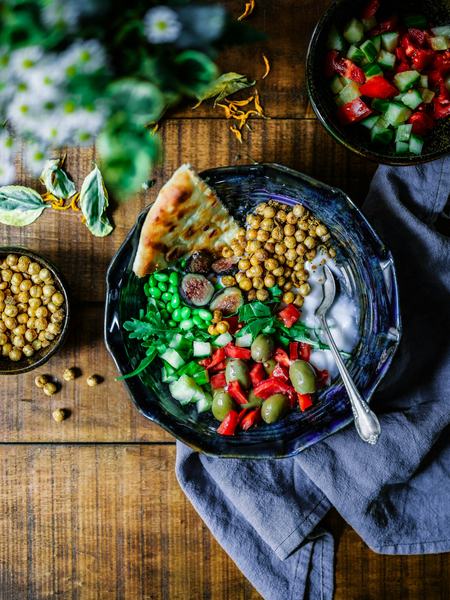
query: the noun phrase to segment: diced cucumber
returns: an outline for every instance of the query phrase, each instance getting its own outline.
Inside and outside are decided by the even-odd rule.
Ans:
[[[213,341],[213,345],[219,347],[223,347],[227,345],[228,343],[232,342],[232,336],[228,331],[227,333],[221,334]]]
[[[438,51],[442,51],[447,49],[448,47],[447,38],[444,36],[435,36],[437,37],[433,37],[429,40],[431,46],[433,50]]]
[[[363,39],[364,33],[364,28],[362,23],[358,19],[353,18],[347,25],[343,33],[345,39],[351,44],[355,44],[359,42]]]
[[[360,46],[360,50],[363,54],[368,62],[371,63],[376,59],[378,52],[375,46],[371,40],[367,40]]]
[[[209,342],[195,341],[193,343],[193,356],[198,358],[210,356],[211,354],[211,345]]]
[[[379,115],[371,115],[365,119],[360,122],[363,126],[369,129],[369,130],[373,128],[373,127],[379,119]]]
[[[388,128],[389,126],[384,118],[380,117],[371,130],[371,141],[376,144],[387,145],[392,141],[393,137],[393,130]]]
[[[366,61],[366,57],[365,55],[361,50],[361,49],[354,45],[351,45],[348,50],[346,56],[356,64],[361,65]]]
[[[401,93],[395,96],[390,100],[393,100],[391,101],[402,102],[402,99],[404,94]]]
[[[436,36],[441,36],[450,37],[450,24],[447,25],[439,26],[431,28],[432,33]]]
[[[178,369],[184,365],[185,363],[184,359],[181,356],[175,349],[169,348],[162,354],[161,354],[160,358],[166,362],[175,369]]]
[[[241,347],[250,347],[252,343],[253,339],[252,334],[248,333],[241,336],[237,337],[236,338],[236,346]]]
[[[403,18],[404,24],[405,22],[406,27],[411,28],[426,29],[428,26],[428,22],[425,16],[421,14],[409,14]]]
[[[191,347],[191,343],[187,340],[186,340],[184,336],[179,333],[176,333],[172,338],[169,344],[169,347],[175,349],[175,350],[186,351],[190,349]]]
[[[393,69],[394,67],[396,58],[394,54],[387,52],[386,50],[382,49],[379,54],[378,57],[377,61],[380,66],[387,69]]]
[[[366,19],[361,19],[361,21],[365,30],[365,31],[369,31],[375,27],[377,23],[375,17],[371,17]]]
[[[330,87],[333,94],[337,94],[342,90],[344,86],[341,81],[341,78],[336,75],[331,79],[330,83]]]
[[[398,127],[396,131],[396,135],[395,140],[397,142],[409,142],[412,130],[412,124],[403,124]]]
[[[170,383],[176,381],[178,378],[177,374],[175,369],[165,362],[161,370],[161,372],[162,381],[165,383]]]
[[[394,82],[397,87],[401,92],[405,92],[409,89],[413,87],[420,78],[420,73],[415,70],[409,70],[398,73],[394,75]]]
[[[339,100],[344,104],[351,102],[360,96],[359,86],[356,82],[352,81],[344,87],[342,91],[338,95]]]
[[[427,88],[424,88],[420,90],[422,97],[422,101],[426,104],[430,104],[433,99],[436,93]]]
[[[192,377],[197,384],[200,385],[204,385],[209,382],[209,376],[208,371],[204,368],[200,371],[198,371],[192,375]]]
[[[377,64],[370,64],[363,67],[363,70],[367,79],[369,79],[375,76],[383,75],[383,71],[382,70]]]
[[[334,25],[333,25],[330,30],[327,40],[327,48],[331,50],[343,51],[345,48],[345,41],[342,35]]]
[[[402,95],[402,102],[407,106],[413,110],[419,106],[423,101],[421,93],[416,89],[412,89]]]
[[[204,397],[197,401],[196,403],[196,407],[199,414],[206,412],[210,410],[212,406],[212,397],[209,395],[205,393]]]
[[[399,155],[402,154],[407,154],[409,151],[409,143],[405,142],[396,142],[395,149],[395,153]]]
[[[381,36],[381,40],[383,48],[387,51],[391,53],[394,52],[394,51],[398,44],[399,34],[396,32],[386,32],[388,33],[383,33]]]
[[[376,48],[379,53],[381,50],[381,35],[377,35],[370,39]]]
[[[424,142],[423,138],[417,135],[413,134],[412,134],[410,138],[409,145],[409,151],[414,154],[417,155],[421,154],[423,148]]]
[[[428,76],[426,75],[421,75],[420,78],[420,86],[423,88],[428,88]]]
[[[373,99],[372,104],[371,103],[372,108],[382,113],[384,113],[387,109],[390,103],[388,100],[381,99],[375,98],[377,99]]]
[[[396,127],[408,120],[412,113],[410,109],[403,105],[395,102],[391,102],[388,107],[384,115],[385,118],[388,123],[393,126]]]
[[[181,405],[186,405],[192,402],[200,400],[200,394],[203,398],[203,393],[201,389],[189,375],[182,375],[178,380],[169,384],[169,390],[174,399],[178,400]]]

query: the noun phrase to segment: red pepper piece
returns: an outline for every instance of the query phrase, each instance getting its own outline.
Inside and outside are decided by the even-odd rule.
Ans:
[[[209,369],[215,372],[220,372],[225,370],[226,368],[226,361],[222,361],[220,362]]]
[[[433,68],[443,74],[445,74],[450,71],[450,48],[442,52],[436,53],[435,58],[433,64]]]
[[[393,31],[397,29],[398,17],[394,16],[381,22],[372,29],[369,33],[369,37],[371,37],[382,34],[382,33],[389,32]]]
[[[433,114],[436,119],[440,119],[445,118],[450,116],[450,99],[443,97],[438,97],[433,99]]]
[[[289,373],[288,368],[280,364],[277,364],[277,365],[272,372],[272,377],[275,377],[285,381],[289,381]]]
[[[300,344],[300,350],[299,357],[300,359],[308,362],[310,359],[312,349],[312,345],[302,342]]]
[[[207,369],[211,369],[215,367],[220,363],[225,360],[226,355],[225,354],[225,348],[218,348],[213,354],[211,358],[208,358],[198,362]]]
[[[434,121],[426,112],[418,111],[413,113],[410,117],[407,122],[408,124],[412,124],[412,132],[417,135],[424,136],[434,127]]]
[[[226,383],[225,373],[221,372],[212,376],[210,379],[210,382],[213,389],[220,389],[225,387]]]
[[[246,404],[248,401],[246,396],[239,382],[237,381],[233,381],[228,384],[227,389],[228,393],[240,404]]]
[[[230,342],[225,346],[224,350],[227,357],[231,358],[235,358],[239,359],[248,360],[251,358],[251,351],[247,348],[243,348],[235,346]]]
[[[230,436],[234,435],[236,428],[237,428],[239,416],[237,412],[232,409],[227,415],[218,428],[217,431],[220,435]]]
[[[203,366],[207,369],[208,369],[212,361],[212,359],[213,358],[209,357],[198,361],[201,366]]]
[[[326,77],[332,77],[335,73],[361,84],[365,82],[365,75],[363,70],[356,65],[349,59],[341,57],[338,51],[332,50],[327,53],[325,63],[325,73]]]
[[[230,334],[233,334],[238,330],[239,326],[238,315],[234,315],[229,317],[225,317],[223,320],[227,322],[229,326],[229,330],[228,330]]]
[[[397,88],[387,81],[383,76],[379,75],[371,78],[364,84],[360,88],[360,92],[363,96],[367,96],[371,98],[379,98],[384,99],[389,98],[395,96],[398,92]]]
[[[266,374],[262,363],[256,363],[251,369],[249,373],[249,374],[252,384],[253,387],[256,387],[259,383],[265,379]]]
[[[411,61],[411,65],[413,69],[420,71],[424,70],[431,62],[433,60],[434,54],[433,50],[423,49],[415,49],[413,53],[412,53],[410,57]]]
[[[372,110],[359,98],[356,99],[348,103],[338,107],[338,116],[343,125],[359,122],[372,114]]]
[[[278,393],[287,394],[285,395],[291,396],[293,389],[294,388],[282,380],[272,377],[262,382],[254,389],[254,393],[258,398],[267,399],[268,397]]]
[[[290,342],[289,345],[289,357],[291,361],[296,360],[299,358],[299,343],[297,342]]]
[[[309,408],[313,405],[312,399],[312,395],[310,394],[303,394],[297,393],[298,398],[298,402],[300,410],[303,412]]]
[[[276,362],[287,368],[289,368],[291,362],[287,353],[283,349],[279,348],[275,350],[274,357],[274,358]]]
[[[259,407],[252,410],[245,414],[245,415],[240,422],[240,426],[242,430],[246,431],[253,426],[257,424],[261,421],[261,410]]]
[[[368,4],[364,7],[361,13],[361,18],[364,19],[369,19],[374,18],[380,6],[380,0],[369,0]]]
[[[406,71],[411,70],[411,69],[410,65],[406,62],[400,62],[396,67],[396,72],[398,73]]]
[[[338,50],[331,50],[326,54],[325,63],[325,76],[328,78],[332,77],[337,71],[337,66],[340,56]]]
[[[408,28],[407,35],[412,45],[420,48],[424,48],[428,39],[426,31],[415,28]]]
[[[279,318],[282,320],[284,325],[288,328],[292,327],[296,323],[300,317],[300,312],[295,305],[289,304],[282,310],[278,314]]]
[[[317,386],[320,388],[324,387],[328,382],[329,377],[329,373],[327,369],[319,370],[317,368],[316,373],[317,371],[317,376],[316,380],[317,382]]]

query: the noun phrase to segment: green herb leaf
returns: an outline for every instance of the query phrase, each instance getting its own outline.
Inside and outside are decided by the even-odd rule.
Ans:
[[[153,350],[146,355],[141,361],[137,368],[131,372],[115,379],[118,381],[121,381],[135,376],[139,374],[145,370],[153,361],[157,355],[157,351],[154,347]]]
[[[255,301],[244,305],[239,309],[239,320],[242,322],[246,322],[252,319],[259,318],[267,317],[267,318],[272,316],[271,309],[269,305],[259,301]]]
[[[65,200],[76,194],[76,188],[74,183],[62,168],[62,160],[58,158],[58,159],[48,159],[39,178],[44,185],[47,191],[57,197]]]
[[[116,81],[108,87],[108,93],[111,99],[112,105],[115,112],[124,111],[133,115],[133,121],[143,127],[151,122],[159,120],[165,108],[165,103],[163,95],[159,89],[151,83],[131,78],[127,78]]]
[[[80,192],[80,206],[83,214],[86,220],[86,225],[93,235],[100,237],[108,236],[114,229],[105,213],[108,206],[108,196],[100,170],[96,166],[85,179]]]
[[[33,189],[21,186],[11,186],[0,187],[0,222],[9,225],[22,227],[30,224],[36,220],[49,205],[44,202],[39,194]]]
[[[215,98],[214,105],[229,96],[243,89],[254,86],[255,82],[250,80],[245,76],[234,72],[228,72],[220,76],[214,81],[197,97],[199,101],[194,108],[196,108],[204,101],[211,98]]]

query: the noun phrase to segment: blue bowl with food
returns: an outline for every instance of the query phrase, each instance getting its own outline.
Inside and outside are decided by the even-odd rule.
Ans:
[[[260,164],[211,169],[197,176],[188,165],[181,167],[161,190],[155,203],[144,211],[111,262],[107,276],[105,339],[130,395],[141,413],[187,444],[207,454],[226,457],[269,458],[292,456],[352,422],[350,402],[314,313],[322,298],[323,265],[332,268],[339,292],[327,317],[332,333],[363,398],[368,401],[388,369],[399,342],[401,329],[396,278],[392,255],[345,193],[278,164]]]

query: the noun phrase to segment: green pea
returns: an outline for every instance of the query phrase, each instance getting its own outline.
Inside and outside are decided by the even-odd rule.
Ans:
[[[202,320],[207,321],[211,321],[213,317],[212,313],[209,311],[205,309],[199,309],[197,312],[197,314]]]
[[[159,299],[161,296],[161,291],[156,287],[149,287],[148,291],[150,296],[156,299]]]
[[[191,309],[188,307],[186,306],[182,308],[181,313],[182,319],[184,319],[185,320],[190,318],[191,314]]]
[[[162,310],[161,313],[161,315],[165,321],[166,320],[169,319],[169,315],[170,316],[167,310]]]
[[[176,321],[179,322],[183,320],[183,318],[181,314],[181,310],[180,308],[176,308],[173,312],[172,314],[172,318]]]
[[[180,324],[180,328],[185,331],[189,331],[190,330],[194,327],[194,323],[193,320],[189,319],[184,319],[186,320],[182,320]]]
[[[148,281],[148,283],[149,287],[155,287],[157,284],[154,275],[150,275]]]
[[[171,302],[168,302],[166,306],[166,310],[170,313],[173,313],[175,309],[176,308],[172,306]]]
[[[172,295],[168,292],[164,292],[162,295],[162,300],[167,303],[171,301],[172,297]]]
[[[168,324],[170,325],[168,326],[175,327],[177,326],[177,323],[173,320],[169,320]]]
[[[179,282],[179,275],[178,273],[174,271],[175,272],[171,272],[169,276],[169,281],[171,285],[177,286]]]
[[[166,292],[168,289],[168,287],[166,283],[161,281],[162,282],[158,282],[157,286],[161,291]]]
[[[155,273],[154,276],[155,280],[159,282],[164,282],[168,280],[169,278],[169,276],[165,273],[161,272],[159,273]]]
[[[181,301],[179,296],[177,295],[173,295],[171,300],[171,304],[174,308],[178,308],[180,305]]]
[[[173,295],[178,295],[178,288],[175,286],[169,286],[169,287],[168,291]]]
[[[204,324],[204,322],[198,315],[194,315],[192,320],[197,327],[202,328]]]

